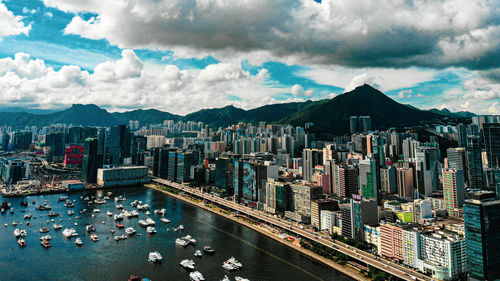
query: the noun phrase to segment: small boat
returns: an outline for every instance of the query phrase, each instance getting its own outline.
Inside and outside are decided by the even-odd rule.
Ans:
[[[9,210],[12,215],[14,212],[14,208],[10,208],[10,210]]]
[[[68,213],[68,216],[74,215],[75,214],[73,210],[68,210],[67,215]]]
[[[18,229],[16,228],[13,233],[15,237],[15,238],[24,237],[26,236],[26,231],[24,230]]]
[[[40,237],[40,240],[46,240],[50,241],[51,240],[51,236],[50,235],[47,235]]]
[[[128,238],[127,236],[123,235],[119,235],[115,236],[112,238],[116,241],[124,240]]]
[[[88,232],[92,232],[96,231],[96,228],[91,224],[87,225],[86,226],[86,231]]]
[[[238,281],[250,281],[250,280],[239,276],[235,276],[235,280]]]
[[[100,213],[100,210],[96,208],[92,210],[94,211],[92,212],[96,213]]]
[[[121,195],[119,196],[114,198],[114,200],[115,202],[124,201],[126,200],[125,196]]]
[[[192,244],[195,244],[196,242],[196,238],[195,240],[192,236],[188,235],[183,238],[183,239],[187,241]]]
[[[154,212],[156,214],[165,215],[166,213],[166,209],[155,209]]]
[[[50,229],[46,227],[43,227],[39,229],[40,233],[46,233],[50,231]]]
[[[200,250],[196,250],[194,254],[195,257],[201,257],[202,256],[202,252]]]
[[[157,263],[161,263],[163,259],[160,253],[156,251],[154,252],[150,252],[148,257],[148,261],[150,262]]]
[[[116,207],[116,209],[120,210],[118,209],[123,209],[124,208],[123,205],[119,204],[118,204],[114,207]]]
[[[124,219],[124,218],[123,214],[117,214],[119,215],[115,214],[114,216],[114,220],[116,221],[120,221]]]
[[[176,229],[180,230],[184,230],[184,226],[182,225],[181,225]]]
[[[190,279],[194,281],[201,281],[205,280],[204,276],[198,271],[194,271],[189,274]]]
[[[35,207],[38,210],[51,210],[51,206],[46,203],[42,204],[44,205],[39,205]]]
[[[47,240],[42,240],[41,245],[46,248],[52,247],[51,246],[51,245],[49,241]]]
[[[96,234],[92,234],[90,237],[90,239],[94,242],[100,241],[99,240],[99,239],[97,235]]]
[[[160,221],[167,224],[168,223],[172,222],[166,218],[160,218]]]
[[[147,210],[145,214],[149,216],[150,214],[149,209],[148,212]]]
[[[108,210],[106,214],[108,215],[106,216],[114,216],[112,215],[114,214],[109,211]]]
[[[32,217],[32,215],[30,214],[25,214],[24,217],[25,220],[31,219]]]
[[[71,228],[69,229],[67,228],[63,230],[62,233],[66,238],[71,239],[69,238],[73,237],[79,234],[77,234],[76,233],[76,230],[73,228]],[[74,236],[75,233],[76,235],[75,234]]]
[[[226,275],[225,275],[223,279],[220,281],[230,281],[229,277]]]
[[[137,275],[131,275],[130,277],[129,275],[128,281],[141,281],[140,277]]]
[[[190,244],[189,243],[189,242],[185,240],[182,238],[177,238],[175,241],[176,244],[181,246],[185,247]]]
[[[68,199],[68,196],[59,196],[58,198],[58,202],[65,201],[69,200]]]
[[[195,262],[193,260],[185,259],[186,260],[182,260],[180,263],[181,266],[187,269],[192,270],[194,269]]]
[[[48,214],[49,217],[55,217],[60,215],[56,212],[52,211],[51,210]]]
[[[59,224],[56,223],[54,224],[53,225],[54,230],[58,230],[62,228],[63,226]]]
[[[208,254],[214,254],[215,252],[215,250],[209,246],[204,246],[203,251]]]
[[[113,193],[112,192],[108,192],[107,191],[106,196],[111,197]]]
[[[83,244],[82,240],[80,239],[82,238],[77,238],[74,243],[78,246],[82,246]]]
[[[18,239],[17,242],[21,247],[25,247],[26,245],[26,244],[25,240],[21,238],[22,239]]]
[[[146,230],[147,233],[151,235],[155,234],[157,232],[155,228],[156,227],[152,227],[148,226]]]
[[[116,228],[121,229],[123,229],[125,226],[122,224],[116,224]]]
[[[222,265],[222,268],[229,271],[233,271],[238,269],[238,267],[231,263],[227,261],[224,261]]]
[[[242,268],[243,266],[242,264],[233,257],[232,257],[226,261],[229,262],[239,268]]]
[[[127,227],[129,228],[125,229],[125,233],[129,235],[132,235],[136,233],[138,231],[131,227]]]
[[[26,207],[28,206],[28,202],[26,201],[21,201],[20,204],[21,206]]]
[[[13,226],[17,226],[18,224],[18,223],[14,221],[10,224]]]

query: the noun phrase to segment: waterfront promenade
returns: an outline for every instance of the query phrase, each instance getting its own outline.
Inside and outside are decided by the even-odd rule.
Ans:
[[[302,229],[285,220],[277,218],[272,215],[223,199],[203,192],[197,189],[189,187],[185,185],[171,182],[167,180],[155,178],[151,181],[158,184],[171,187],[201,199],[206,200],[229,209],[243,213],[249,216],[272,225],[281,229],[285,229],[289,232],[293,233],[299,237],[303,237],[324,245],[349,256],[357,261],[371,266],[395,276],[403,280],[423,280],[430,281],[435,280],[413,270],[386,260],[380,258],[372,254],[360,250],[353,247],[326,237],[319,236],[319,235],[306,229]],[[242,220],[235,220],[239,222]]]

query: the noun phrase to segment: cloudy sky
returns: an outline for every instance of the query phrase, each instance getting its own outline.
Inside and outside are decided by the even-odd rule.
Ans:
[[[448,108],[454,111],[466,110],[481,114],[500,114],[500,0],[377,0],[140,0],[0,0],[0,104],[6,106],[53,110],[66,108],[74,103],[93,103],[113,111],[121,111],[139,108],[154,108],[180,114],[184,114],[204,108],[219,107],[231,104],[247,109],[273,103],[331,98],[364,83],[373,85],[397,101],[421,108]]]

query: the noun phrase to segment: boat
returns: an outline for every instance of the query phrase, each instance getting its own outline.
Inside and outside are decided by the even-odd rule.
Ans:
[[[238,267],[231,263],[227,261],[224,261],[222,265],[222,268],[229,271],[233,271],[238,269]]]
[[[51,236],[50,235],[47,235],[40,237],[40,240],[46,240],[50,241],[51,240]]]
[[[149,216],[150,215],[150,211],[148,211],[150,210],[146,211],[145,215]]]
[[[31,219],[32,217],[32,215],[30,214],[25,214],[24,217],[25,220]]]
[[[121,229],[123,229],[125,226],[122,224],[116,224],[116,228]]]
[[[130,277],[129,275],[128,281],[141,281],[140,277],[137,275],[131,275]]]
[[[250,281],[250,280],[239,276],[235,276],[235,280],[238,281]]]
[[[147,233],[151,235],[155,234],[157,232],[155,228],[156,227],[152,227],[148,226],[146,230]]]
[[[26,207],[28,206],[28,202],[26,201],[21,201],[20,204],[21,206]]]
[[[86,231],[88,232],[92,232],[96,231],[96,228],[91,224],[87,225],[86,226]]]
[[[195,244],[196,243],[196,239],[195,239],[191,236],[190,235],[186,235],[183,239],[187,241],[192,244]]]
[[[22,239],[18,239],[17,242],[21,247],[25,247],[26,245],[26,244],[25,240],[21,238]]]
[[[99,239],[97,235],[96,234],[92,234],[90,237],[90,239],[94,242],[100,241],[99,240]]]
[[[74,215],[74,211],[72,210],[68,210],[67,215],[68,213],[68,216]]]
[[[102,199],[97,199],[93,202],[96,204],[106,204],[106,200]]]
[[[126,200],[125,196],[121,195],[118,195],[120,196],[114,198],[114,200],[115,202],[124,201]]]
[[[55,217],[60,215],[56,212],[50,211],[48,214],[49,217]]]
[[[225,275],[223,279],[220,281],[230,281],[229,277]]]
[[[166,223],[166,224],[171,222],[169,219],[165,218],[160,218],[160,221],[164,223]]]
[[[72,202],[68,200],[68,202],[67,200],[64,204],[65,207],[69,208],[73,208],[74,207],[74,203],[72,203]]]
[[[142,201],[136,200],[135,200],[129,204],[131,205],[131,206],[135,208],[136,207],[140,205],[142,205]]]
[[[117,208],[115,209],[123,209],[124,208],[123,205],[119,204],[118,203],[115,207]]]
[[[178,225],[180,226],[176,229],[180,230],[184,230],[184,226],[182,225]]]
[[[10,208],[10,210],[9,210],[12,215],[14,212],[14,208]]]
[[[226,261],[229,262],[239,268],[242,268],[243,266],[242,264],[233,257],[232,257]]]
[[[196,250],[194,254],[195,257],[201,257],[202,256],[202,252],[200,250]]]
[[[10,224],[13,226],[17,226],[18,224],[18,223],[14,221]]]
[[[92,212],[96,213],[100,213],[100,210],[96,208],[92,210],[94,211]]]
[[[125,229],[125,233],[129,235],[132,235],[136,233],[138,231],[134,229],[135,228],[129,227]]]
[[[207,245],[208,246],[204,246],[203,251],[208,254],[214,254],[215,252],[215,250],[209,246]]]
[[[54,230],[58,230],[62,228],[63,226],[59,224],[55,223],[53,226]]]
[[[1,208],[0,211],[2,214],[5,213],[5,208]]]
[[[69,228],[65,228],[62,232],[62,233],[65,237],[69,239],[74,236],[76,236],[73,234],[76,234],[76,230],[73,228],[67,229]]]
[[[163,259],[160,253],[156,251],[154,252],[150,252],[149,254],[148,261],[155,263],[161,263]]]
[[[51,245],[49,241],[47,240],[42,240],[41,245],[46,248],[52,247],[51,246]]]
[[[151,226],[151,225],[155,225],[155,221],[148,217],[149,218],[145,218],[147,219],[145,220],[147,224]]]
[[[154,212],[154,214],[158,214],[165,215],[166,213],[166,209],[155,209]]]
[[[186,239],[181,238],[177,238],[175,241],[176,244],[184,247],[188,245],[189,245],[189,241],[184,240]]]
[[[189,274],[190,279],[194,281],[201,281],[205,280],[204,276],[198,271],[194,271]]]
[[[44,204],[36,206],[35,208],[38,210],[51,210],[51,206],[46,203],[44,203]]]
[[[39,229],[40,233],[46,233],[50,231],[50,229],[46,227],[43,227]]]
[[[115,214],[114,216],[114,220],[116,221],[120,221],[124,219],[124,218],[123,214]]]
[[[109,211],[108,210],[106,214],[108,215],[106,216],[114,216],[112,215],[114,214]]]
[[[195,262],[193,260],[185,259],[186,260],[182,260],[180,263],[181,266],[187,269],[192,270],[194,269]]]
[[[128,238],[127,236],[123,235],[119,235],[115,236],[112,238],[116,241],[124,240]]]
[[[80,239],[82,238],[77,238],[74,243],[78,246],[82,246],[83,244],[82,240]]]
[[[17,238],[21,237],[25,237],[27,234],[26,230],[18,229],[16,228],[14,231],[14,236]]]
[[[128,212],[130,211],[124,211],[123,210],[122,215],[128,218],[138,217],[139,215],[139,213],[135,210],[131,210],[133,211]]]
[[[68,196],[59,196],[58,199],[59,202],[68,200]]]
[[[109,197],[111,197],[113,193],[112,192],[108,192],[105,194]]]

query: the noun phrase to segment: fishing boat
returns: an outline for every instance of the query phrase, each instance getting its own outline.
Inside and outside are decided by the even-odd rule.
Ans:
[[[41,243],[42,246],[46,248],[48,248],[52,246],[48,240],[42,240]]]
[[[92,234],[90,237],[90,239],[94,242],[100,241],[99,240],[99,239],[97,235],[96,234]]]
[[[215,250],[210,246],[206,245],[208,246],[204,246],[203,251],[208,254],[214,254],[215,252]]]
[[[155,252],[150,252],[148,257],[148,261],[155,263],[161,263],[163,259],[163,257],[161,255],[158,251],[153,251]]]
[[[194,268],[195,262],[193,260],[185,259],[180,262],[180,265],[186,269],[191,270],[195,269]]]
[[[22,239],[18,239],[17,242],[21,247],[25,247],[26,245],[26,244],[25,240],[21,238]]]
[[[82,246],[83,244],[82,240],[80,239],[82,238],[77,238],[74,243],[78,246]]]

